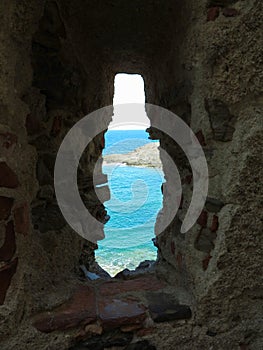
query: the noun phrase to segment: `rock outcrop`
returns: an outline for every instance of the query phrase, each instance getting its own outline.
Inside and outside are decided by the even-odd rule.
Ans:
[[[152,167],[161,168],[162,164],[160,159],[159,146],[159,142],[153,142],[137,148],[133,151],[126,154],[116,154],[106,155],[103,157],[105,165],[110,164],[123,164],[131,166],[148,167]]]

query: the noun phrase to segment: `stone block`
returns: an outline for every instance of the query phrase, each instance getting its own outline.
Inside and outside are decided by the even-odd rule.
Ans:
[[[235,8],[224,8],[222,12],[225,17],[234,17],[239,15],[238,9],[237,11]]]
[[[215,21],[216,19],[219,15],[219,8],[218,6],[214,6],[214,7],[209,8],[207,12],[207,21]]]
[[[206,211],[204,210],[203,210],[200,215],[198,219],[197,218],[197,222],[200,226],[205,227],[207,226],[208,215]]]
[[[224,203],[222,201],[215,198],[209,197],[207,197],[205,205],[206,209],[210,212],[212,212],[216,213],[220,211],[224,205]]]
[[[205,99],[205,106],[207,112],[208,112],[210,123],[213,133],[213,138],[218,141],[231,141],[235,130],[234,125],[237,118],[231,114],[227,105],[222,101],[218,99]]]
[[[17,143],[17,136],[9,132],[0,132],[0,157],[2,156],[7,157],[11,155]]]
[[[175,300],[173,296],[163,293],[147,293],[146,296],[149,305],[148,306],[152,319],[156,322],[165,322],[175,320],[183,319],[187,319],[191,318],[192,314],[190,307],[186,305],[180,305],[177,300]]]
[[[214,215],[213,214],[212,224],[210,228],[211,232],[216,232],[218,229],[219,225],[218,216]]]
[[[161,289],[165,287],[166,285],[167,284],[162,281],[158,280],[155,276],[149,275],[148,276],[144,276],[136,278],[136,279],[124,281],[118,281],[116,280],[108,281],[102,284],[99,289],[101,297],[102,296],[108,296],[117,295],[123,293],[135,291],[145,291],[149,290],[153,291]]]
[[[24,236],[28,235],[30,228],[30,211],[29,204],[26,202],[23,203],[15,207],[13,212],[14,218],[15,228],[16,232],[24,235]]]
[[[212,257],[213,256],[209,255],[204,259],[202,261],[202,266],[204,271],[207,270],[210,260]]]
[[[18,177],[17,176],[14,172],[6,163],[6,162],[1,161],[0,164],[0,187],[13,188],[17,188],[19,185]]]
[[[16,259],[0,268],[0,305],[3,305],[5,300],[6,294],[10,285],[12,278],[16,271],[18,262],[18,258],[16,258]]]
[[[55,309],[48,312],[45,312],[37,316],[33,322],[33,324],[38,330],[42,332],[47,333],[57,330],[64,330],[77,327],[77,326],[90,324],[96,322],[96,305],[95,294],[93,288],[88,286],[78,286],[76,291],[73,296],[70,300],[59,307]]]
[[[15,199],[3,196],[0,196],[0,221],[2,220],[6,220],[10,216],[12,207]]]
[[[113,297],[112,298],[100,297],[98,301],[98,308],[99,318],[104,329],[106,330],[118,328],[125,325],[135,325],[142,324],[146,316],[146,308],[138,303],[137,301],[128,299],[124,299]]]
[[[10,221],[7,225],[5,229],[5,237],[4,242],[1,248],[0,249],[0,261],[6,261],[4,262],[10,261],[13,257],[15,253],[16,249],[16,240],[15,236],[14,225],[12,221]]]
[[[137,341],[139,342],[129,344],[125,349],[126,350],[156,350],[156,347],[150,344],[148,340],[145,340],[141,341]]]
[[[196,240],[194,245],[197,250],[208,253],[213,249],[214,249],[214,245],[213,241],[215,240],[216,236],[216,234],[212,232],[208,229],[204,228],[203,230],[202,228]]]
[[[66,224],[65,220],[58,206],[54,204],[48,204],[47,206],[43,205],[40,205],[32,209],[32,221],[35,229],[37,229],[41,232],[44,233],[48,231],[53,231],[62,229]]]
[[[90,349],[95,350],[114,349],[119,349],[125,347],[132,341],[133,335],[132,333],[125,333],[118,330],[114,330],[109,332],[105,332],[104,334],[95,336],[90,338],[90,339],[83,341],[80,342],[69,349],[70,350],[85,350]]]

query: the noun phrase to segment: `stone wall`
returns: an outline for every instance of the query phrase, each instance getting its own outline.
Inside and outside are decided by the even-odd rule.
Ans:
[[[186,300],[192,311],[192,319],[160,323],[132,339],[146,340],[158,349],[260,349],[262,345],[262,288],[258,279],[262,262],[262,220],[260,209],[262,198],[260,183],[262,171],[262,41],[261,28],[262,4],[260,0],[238,1],[223,0],[124,2],[120,0],[78,1],[4,0],[0,6],[1,26],[0,59],[0,249],[0,342],[2,349],[68,349],[77,338],[74,329],[43,333],[32,326],[32,319],[40,312],[52,309],[70,298],[80,278],[79,263],[85,263],[89,269],[95,267],[94,254],[95,246],[77,236],[61,216],[55,198],[53,184],[53,167],[58,148],[67,131],[78,120],[90,112],[112,103],[114,74],[121,72],[142,74],[145,81],[147,102],[167,108],[185,120],[195,133],[206,154],[209,170],[209,195],[204,209],[195,226],[183,236],[178,230],[189,205],[192,194],[192,178],[190,166],[178,146],[167,136],[149,129],[151,137],[160,139],[161,147],[171,155],[179,168],[183,184],[183,199],[178,213],[170,227],[157,238],[158,258],[156,274],[168,283],[170,292],[180,301]],[[79,173],[80,192],[86,205],[93,215],[103,222],[107,218],[104,207],[95,196],[91,180],[92,171],[104,146],[103,132],[87,148],[82,158]],[[162,164],[169,183],[167,164]],[[164,185],[163,190],[165,211],[166,194]]]

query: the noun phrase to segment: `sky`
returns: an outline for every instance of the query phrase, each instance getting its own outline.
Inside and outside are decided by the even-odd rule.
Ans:
[[[110,129],[128,130],[135,129],[146,129],[150,124],[149,120],[146,114],[144,106],[145,102],[144,82],[142,76],[137,74],[126,74],[122,73],[116,75],[115,78],[114,88],[115,88],[113,103],[114,109],[113,121],[110,125]],[[124,106],[128,103],[133,103],[140,104],[142,105]]]

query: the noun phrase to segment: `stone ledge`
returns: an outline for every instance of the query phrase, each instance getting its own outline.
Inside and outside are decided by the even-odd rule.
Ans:
[[[46,333],[58,330],[64,330],[81,327],[84,329],[80,333],[85,337],[86,333],[90,331],[89,323],[95,325],[104,331],[119,329],[124,329],[132,332],[141,328],[145,328],[144,322],[149,312],[153,320],[157,322],[167,321],[177,319],[187,319],[191,317],[191,311],[189,307],[185,305],[181,305],[168,294],[164,292],[164,288],[168,286],[162,281],[158,280],[155,276],[144,276],[133,280],[107,281],[100,283],[97,281],[84,285],[77,286],[75,292],[70,300],[54,310],[40,314],[33,319],[33,325],[40,331]],[[127,293],[138,292],[133,298]],[[142,301],[141,292],[146,296]]]

